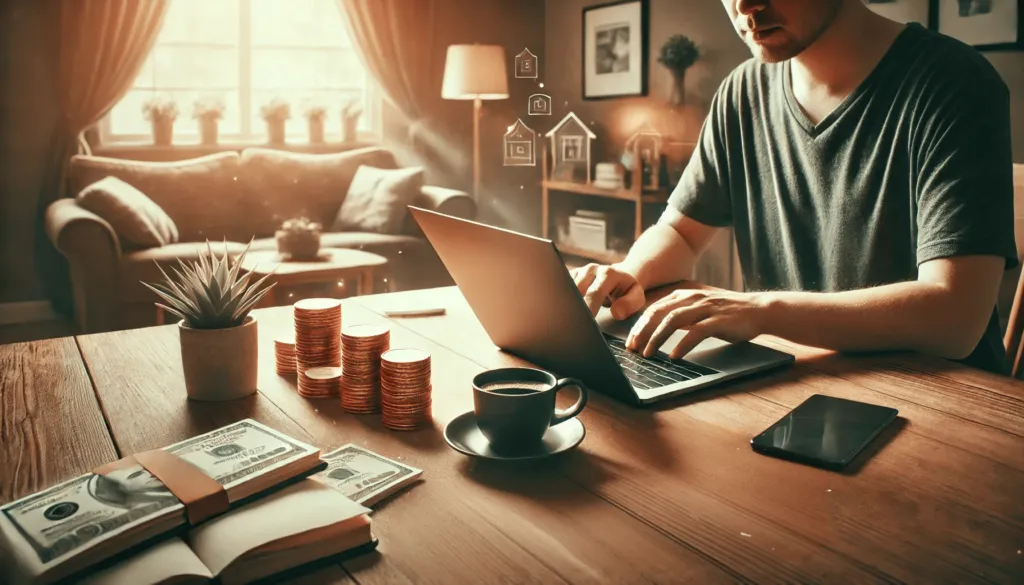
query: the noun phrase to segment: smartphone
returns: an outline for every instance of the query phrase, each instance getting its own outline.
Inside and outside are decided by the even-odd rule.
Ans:
[[[815,394],[796,407],[788,414],[751,440],[752,449],[764,454],[832,470],[842,470],[897,417],[898,410],[889,407]]]

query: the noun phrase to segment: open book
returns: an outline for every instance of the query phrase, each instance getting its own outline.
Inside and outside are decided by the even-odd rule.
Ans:
[[[377,544],[372,535],[368,509],[354,502],[336,490],[314,479],[305,479],[272,494],[191,528],[184,536],[164,540],[118,563],[100,570],[80,581],[84,585],[127,585],[208,583],[216,578],[226,585],[256,581],[305,564],[351,551],[369,551]]]
[[[220,510],[241,507],[284,485],[326,468],[318,449],[249,418],[153,452],[138,454],[93,473],[88,473],[0,507],[0,581],[41,585],[81,574],[84,570],[170,533],[181,533],[190,526],[189,511],[179,498],[139,462],[140,457],[161,457],[177,465],[191,464],[187,468],[221,492]],[[185,492],[199,485],[193,477],[185,487]]]

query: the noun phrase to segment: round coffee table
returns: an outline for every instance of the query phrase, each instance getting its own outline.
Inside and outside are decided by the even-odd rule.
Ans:
[[[296,300],[296,289],[306,285],[330,289],[347,286],[350,281],[356,280],[356,295],[372,294],[373,289],[375,270],[387,264],[387,259],[380,255],[358,250],[334,248],[322,248],[318,258],[310,260],[293,260],[282,257],[276,250],[247,252],[241,267],[247,271],[251,271],[253,280],[271,274],[266,283],[277,283],[272,293],[278,304],[289,304]]]

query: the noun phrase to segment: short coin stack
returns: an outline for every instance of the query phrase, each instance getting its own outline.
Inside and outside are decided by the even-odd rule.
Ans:
[[[300,378],[299,394],[306,398],[333,398],[339,395],[341,387],[342,367],[327,366],[307,369]]]
[[[390,348],[390,331],[387,326],[369,324],[346,327],[342,332],[343,374],[341,384],[341,398],[342,408],[347,412],[354,414],[375,414],[380,412],[380,356]]]
[[[279,375],[284,376],[294,375],[296,373],[295,350],[295,345],[294,338],[290,336],[276,338],[274,341],[275,349],[276,370]]]
[[[293,305],[293,312],[295,335],[295,356],[298,393],[306,397],[318,397],[337,396],[340,383],[325,385],[336,390],[331,394],[324,394],[324,381],[311,379],[307,373],[312,368],[341,367],[341,326],[342,320],[341,301],[337,299],[321,298],[312,298],[298,301]],[[321,372],[317,375],[325,375]]]
[[[431,355],[422,349],[391,349],[381,355],[381,413],[384,426],[393,430],[413,430],[430,425],[432,420],[431,402]]]

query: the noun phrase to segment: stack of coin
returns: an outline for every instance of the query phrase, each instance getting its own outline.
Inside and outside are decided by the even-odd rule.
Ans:
[[[299,375],[298,391],[300,396],[307,398],[336,398],[340,393],[342,373],[342,367],[337,367],[328,366],[311,368]]]
[[[367,324],[347,327],[342,330],[342,343],[343,375],[341,385],[341,401],[343,409],[351,414],[374,414],[380,412],[380,356],[390,348],[390,331],[387,326]]]
[[[300,373],[297,384],[300,395],[318,395],[321,391],[319,386],[311,382],[311,378],[305,374],[312,368],[341,367],[341,342],[340,335],[342,319],[341,301],[337,299],[321,298],[311,298],[297,301],[293,307],[295,338],[295,370]]]
[[[432,420],[431,407],[431,355],[421,349],[390,349],[381,355],[381,404],[382,422],[386,428],[397,430],[413,430],[430,425]]]
[[[294,339],[291,335],[274,338],[276,370],[280,376],[294,375],[296,373],[295,362],[295,346]]]

